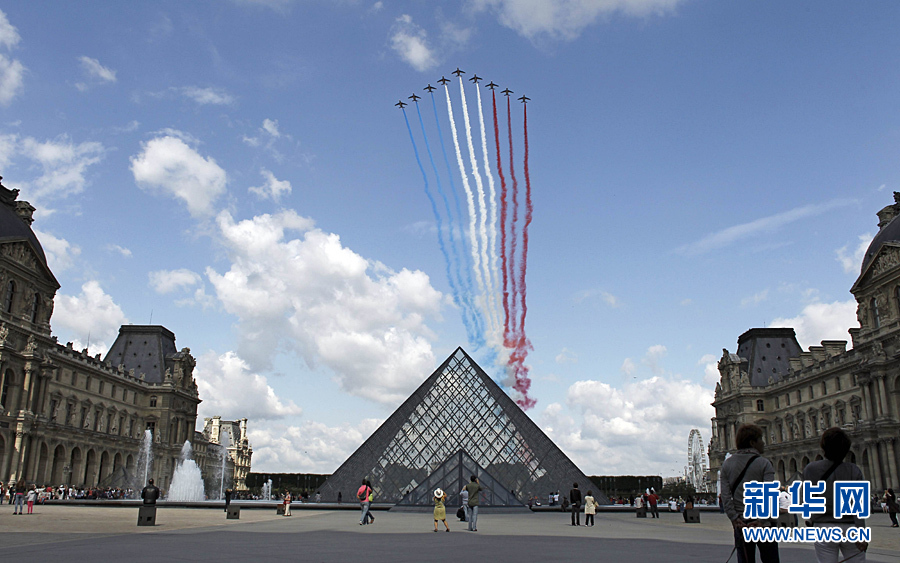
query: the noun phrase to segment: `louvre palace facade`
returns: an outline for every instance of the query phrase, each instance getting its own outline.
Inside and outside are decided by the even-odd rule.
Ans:
[[[66,483],[76,487],[117,487],[138,486],[130,479],[135,473],[141,439],[148,428],[153,434],[153,458],[151,474],[163,490],[168,487],[183,444],[188,439],[194,444],[196,462],[202,467],[222,464],[218,447],[209,448],[210,438],[195,430],[198,406],[201,401],[193,374],[195,360],[188,348],[177,349],[174,334],[163,326],[123,325],[105,358],[89,355],[87,350],[75,350],[71,343],[62,346],[52,334],[50,324],[56,291],[61,287],[48,266],[44,252],[31,227],[34,206],[17,199],[19,191],[0,186],[0,379],[0,480],[10,483],[22,478],[37,485]],[[243,463],[249,470],[249,442]],[[246,440],[246,420],[242,437]]]
[[[735,451],[735,433],[741,423],[750,422],[760,425],[766,432],[766,456],[774,463],[777,478],[783,482],[797,479],[807,463],[822,458],[818,439],[825,429],[836,426],[844,428],[854,441],[848,460],[858,464],[876,492],[900,487],[900,302],[900,193],[894,192],[894,203],[877,212],[880,229],[866,252],[859,277],[850,289],[857,302],[858,327],[849,328],[852,343],[849,349],[847,341],[826,341],[803,352],[792,328],[752,328],[739,337],[736,354],[725,350],[718,364],[720,380],[716,387],[711,441],[709,446],[710,482],[718,482],[717,473],[727,453]]]

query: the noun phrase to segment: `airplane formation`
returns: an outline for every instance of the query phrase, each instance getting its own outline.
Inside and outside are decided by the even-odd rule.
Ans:
[[[477,74],[473,74],[468,80],[477,85],[483,78],[477,76]],[[445,86],[451,81],[443,75],[440,80],[437,80],[437,83]],[[414,93],[408,97],[414,103],[418,103],[421,97]],[[461,70],[458,68],[450,74],[460,77],[466,72]],[[492,82],[484,85],[492,91],[500,86]],[[525,105],[531,99],[524,95],[517,99]],[[409,104],[399,100],[396,106],[403,110]],[[436,88],[429,83],[423,90],[432,93]],[[508,97],[515,92],[507,88],[500,92]]]

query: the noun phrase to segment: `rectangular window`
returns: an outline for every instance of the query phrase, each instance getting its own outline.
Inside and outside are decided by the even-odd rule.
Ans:
[[[775,397],[776,409],[780,408],[780,400],[778,396]]]
[[[100,381],[98,385],[98,393],[102,395],[103,394],[105,385],[103,381]]]
[[[130,437],[134,437],[134,420],[133,418],[129,420],[129,429],[128,434]]]
[[[802,392],[799,388],[797,391],[797,403],[800,404],[798,403],[802,402]]]
[[[785,395],[786,399],[786,405],[789,406],[791,405],[790,395],[788,394]]]
[[[87,412],[88,412],[86,407],[82,407],[81,412],[79,428],[84,428],[85,423],[87,418]]]
[[[761,412],[765,410],[764,403],[763,399],[758,399],[756,402],[756,410]]]
[[[73,411],[73,406],[71,403],[67,403],[66,408],[66,418],[64,424],[68,425],[72,423]]]
[[[121,435],[124,425],[124,416],[120,416],[117,431],[117,435]]]
[[[836,384],[836,388],[839,392],[841,389],[841,381],[840,376],[839,376],[835,378]]]
[[[814,390],[812,385],[810,385],[809,388],[809,398],[810,400],[814,398]]]

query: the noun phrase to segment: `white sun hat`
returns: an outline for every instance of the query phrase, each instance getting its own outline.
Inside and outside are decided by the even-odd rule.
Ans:
[[[442,498],[444,495],[444,493],[442,489],[438,488],[434,491],[434,497],[437,498]]]

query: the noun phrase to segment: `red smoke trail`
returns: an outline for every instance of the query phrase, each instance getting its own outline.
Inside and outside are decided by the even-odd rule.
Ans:
[[[518,219],[518,186],[514,170],[513,141],[511,123],[511,109],[509,95],[507,97],[508,138],[509,142],[509,169],[512,182],[512,216],[510,230],[510,238],[509,267],[511,287],[510,314],[512,320],[509,338],[504,338],[504,345],[508,348],[516,348],[518,339],[516,317],[517,319],[518,292],[516,274],[516,254],[517,246],[516,227]]]
[[[510,330],[510,322],[507,255],[506,230],[507,206],[507,188],[502,166],[500,150],[498,117],[497,113],[495,93],[492,88],[493,123],[495,138],[496,156],[498,173],[501,183],[501,260],[503,273],[502,278],[503,307],[504,311],[504,331],[503,335],[505,343],[509,338]]]
[[[523,104],[524,112],[524,172],[526,184],[526,210],[522,236],[523,242],[522,255],[519,273],[519,286],[522,311],[517,332],[518,337],[515,350],[510,359],[511,363],[515,357],[515,374],[516,380],[513,387],[523,395],[518,404],[527,409],[535,405],[535,400],[526,396],[531,384],[528,374],[529,370],[524,364],[529,350],[534,350],[525,333],[525,321],[527,314],[527,306],[526,302],[527,290],[526,281],[528,246],[529,242],[528,233],[529,226],[532,221],[533,211],[529,167],[529,152],[527,118],[527,104]]]

